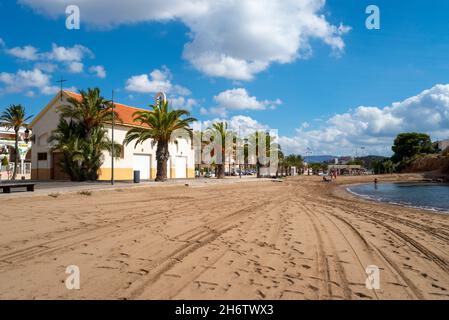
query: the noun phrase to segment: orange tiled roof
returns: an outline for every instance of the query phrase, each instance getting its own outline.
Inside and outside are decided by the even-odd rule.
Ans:
[[[148,111],[148,110],[140,108],[129,106],[122,104],[114,102],[114,108],[116,112],[119,116],[122,121],[122,124],[134,126],[142,126],[139,122],[135,122],[133,116],[136,111]],[[82,96],[79,94],[73,92],[67,91],[63,91],[68,95],[76,99],[79,101],[81,101]]]

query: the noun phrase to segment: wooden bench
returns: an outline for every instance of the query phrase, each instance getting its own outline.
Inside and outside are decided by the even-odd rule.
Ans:
[[[3,193],[11,193],[11,189],[16,188],[26,188],[27,192],[34,192],[34,188],[35,184],[33,183],[27,183],[9,184],[1,184],[0,182],[0,189],[3,189]]]

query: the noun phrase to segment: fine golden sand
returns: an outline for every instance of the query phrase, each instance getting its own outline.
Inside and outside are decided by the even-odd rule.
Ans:
[[[445,215],[356,199],[344,190],[344,184],[372,181],[373,177],[357,177],[339,178],[337,183],[323,183],[319,177],[299,177],[280,182],[267,181],[227,184],[154,187],[100,191],[82,194],[40,195],[0,199],[0,299],[301,299],[449,299],[449,215]],[[65,285],[67,265],[78,265],[81,273],[81,290],[67,290]],[[381,288],[375,291],[367,289],[365,267],[376,264],[380,268]],[[412,180],[419,177],[407,175],[380,177],[381,182],[388,180]]]

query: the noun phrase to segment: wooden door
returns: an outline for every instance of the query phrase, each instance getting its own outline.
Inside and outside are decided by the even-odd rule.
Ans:
[[[69,176],[63,171],[60,165],[60,163],[63,158],[63,154],[59,152],[54,152],[52,155],[52,162],[51,179],[56,180],[70,180]]]

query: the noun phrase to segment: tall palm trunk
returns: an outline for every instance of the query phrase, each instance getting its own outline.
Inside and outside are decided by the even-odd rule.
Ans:
[[[19,152],[18,148],[19,136],[19,129],[17,128],[15,128],[15,159],[14,164],[13,175],[12,180],[15,180],[17,175],[17,170],[19,159]]]
[[[163,141],[159,141],[157,145],[156,155],[157,165],[157,173],[155,181],[160,181],[162,182],[167,180],[167,162],[169,158],[168,143],[169,142]]]
[[[223,164],[218,164],[217,167],[217,178],[219,179],[223,179],[225,175],[225,165]]]

